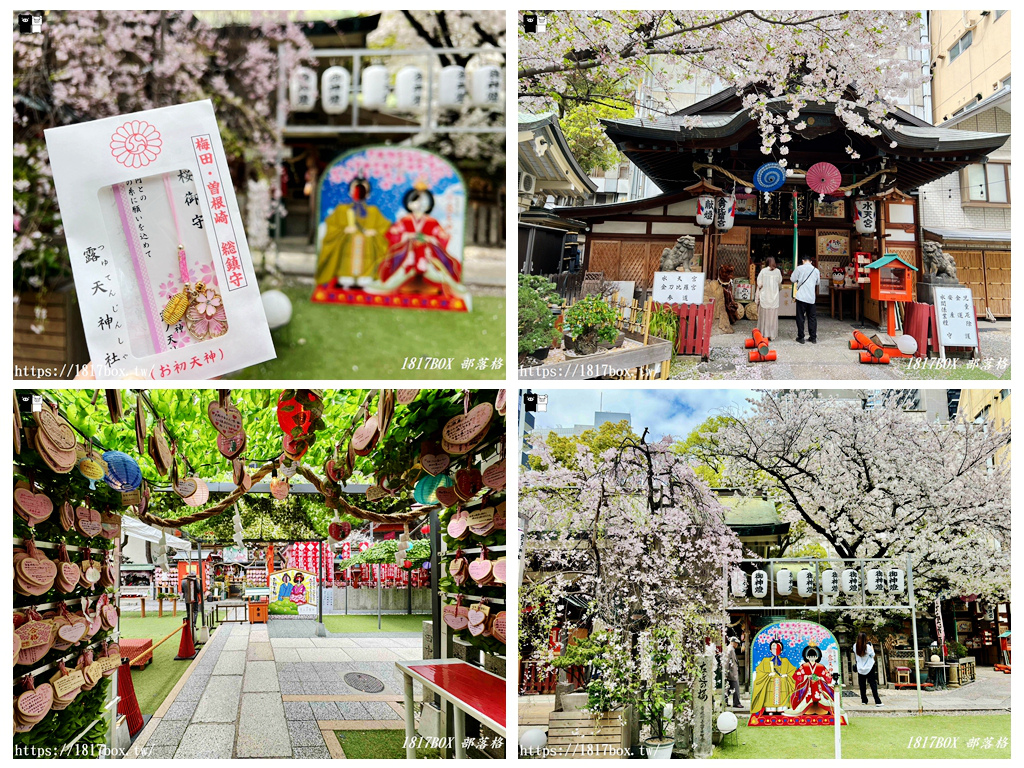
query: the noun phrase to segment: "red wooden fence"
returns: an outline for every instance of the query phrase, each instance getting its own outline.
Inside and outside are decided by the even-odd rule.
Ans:
[[[520,663],[519,684],[519,695],[554,694],[559,670],[553,669],[545,672],[537,661],[523,659]],[[567,681],[578,688],[584,687],[586,678],[586,667],[581,665],[575,665],[565,668]]]
[[[679,330],[676,341],[676,350],[678,354],[693,355],[697,354],[706,360],[709,356],[710,342],[714,312],[714,299],[708,303],[702,304],[668,304],[679,317]]]

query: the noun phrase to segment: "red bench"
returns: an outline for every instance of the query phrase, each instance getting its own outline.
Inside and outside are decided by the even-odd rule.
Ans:
[[[122,657],[130,660],[134,660],[146,651],[152,648],[153,644],[152,639],[140,638],[120,638],[118,642]],[[135,668],[143,669],[154,660],[151,652],[131,664]]]

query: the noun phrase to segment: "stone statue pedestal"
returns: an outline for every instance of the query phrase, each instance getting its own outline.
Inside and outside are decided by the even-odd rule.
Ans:
[[[955,279],[944,275],[922,274],[917,283],[917,291],[918,301],[923,303],[934,304],[934,288],[956,288],[962,285]]]

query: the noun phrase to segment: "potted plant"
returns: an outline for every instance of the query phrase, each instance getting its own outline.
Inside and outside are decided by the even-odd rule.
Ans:
[[[640,680],[634,704],[641,727],[649,730],[649,736],[643,741],[648,759],[670,759],[675,745],[674,730],[674,717],[683,710],[685,703],[677,694],[675,683],[681,672],[676,666],[683,651],[676,629],[666,626],[656,626],[639,634],[636,654],[640,670]]]
[[[563,329],[578,354],[587,355],[597,352],[600,342],[614,342],[620,334],[616,326],[617,316],[615,310],[596,295],[590,295],[579,301],[563,313]]]
[[[562,300],[558,293],[556,285],[550,280],[544,277],[537,275],[526,275],[520,274],[518,278],[518,284],[520,288],[527,287],[537,292],[540,297],[552,310],[555,315],[560,309]]]
[[[534,289],[520,284],[518,292],[518,352],[521,359],[528,355],[544,360],[552,344],[558,339],[554,326],[554,318],[548,306]]]

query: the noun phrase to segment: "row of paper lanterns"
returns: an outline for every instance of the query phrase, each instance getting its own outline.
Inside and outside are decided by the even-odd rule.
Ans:
[[[825,596],[850,595],[858,594],[862,592],[861,571],[853,568],[843,570],[827,569],[820,573],[820,593]],[[905,589],[905,572],[897,568],[888,569],[872,568],[864,572],[863,591],[869,594],[902,594]],[[797,594],[802,597],[812,596],[816,588],[814,570],[800,569],[795,576],[790,569],[782,568],[775,573],[775,589],[779,595],[792,595],[795,586]],[[763,598],[767,596],[772,581],[767,571],[760,569],[751,572],[749,584],[751,595],[755,598]],[[739,570],[733,570],[730,580],[730,590],[733,597],[746,597],[748,588],[747,574]]]
[[[736,207],[736,199],[735,195],[716,197],[709,195],[700,195],[697,199],[696,224],[704,229],[713,225],[722,232],[730,230],[735,223]],[[858,199],[853,201],[855,206],[854,219],[856,230],[859,234],[871,234],[875,232],[876,224],[875,206],[874,201]]]
[[[473,105],[501,107],[502,68],[492,65],[478,66],[468,76],[464,66],[450,65],[441,68],[438,79],[438,102],[441,107],[458,107],[464,105],[468,95]],[[347,110],[351,101],[352,77],[348,70],[340,66],[332,66],[323,71],[319,84],[322,110],[329,114],[340,114]],[[406,110],[422,109],[425,105],[426,93],[425,83],[426,76],[422,68],[410,65],[402,68],[395,75],[394,91],[397,107]],[[388,68],[382,65],[372,65],[362,69],[360,87],[362,108],[375,109],[385,107],[390,87],[390,76]],[[311,68],[299,66],[292,71],[289,81],[289,100],[292,111],[303,112],[313,111],[317,101],[317,72]]]

